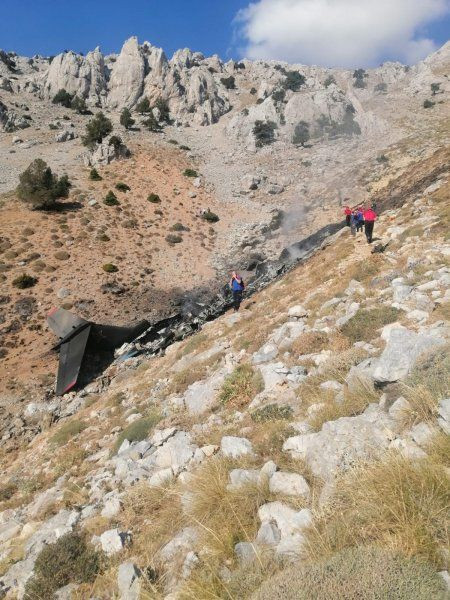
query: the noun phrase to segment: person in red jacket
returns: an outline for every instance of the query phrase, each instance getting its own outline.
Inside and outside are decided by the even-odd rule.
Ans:
[[[372,208],[369,208],[364,211],[364,219],[365,233],[368,243],[371,244],[372,242],[374,225],[377,215]]]
[[[352,211],[349,206],[345,206],[344,211],[344,213],[346,221],[346,225],[349,226],[350,226],[351,222],[351,219]]]

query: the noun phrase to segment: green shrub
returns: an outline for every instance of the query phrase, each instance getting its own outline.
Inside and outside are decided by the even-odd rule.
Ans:
[[[11,482],[9,482],[0,486],[0,502],[4,502],[10,500],[15,494],[18,490],[18,489],[17,485]]]
[[[109,242],[110,240],[110,238],[104,233],[100,233],[97,239],[102,242]]]
[[[162,129],[153,113],[151,112],[150,112],[148,117],[143,123],[143,124],[149,131],[156,132],[160,132],[161,130]]]
[[[119,270],[117,266],[111,263],[107,263],[102,266],[102,268],[103,270],[108,273],[115,273]]]
[[[120,204],[115,194],[110,190],[105,197],[103,203],[108,206],[116,206]]]
[[[147,199],[149,202],[157,204],[157,203],[161,203],[161,199],[160,199],[159,195],[155,194],[156,193],[152,193],[148,195]]]
[[[72,99],[70,105],[71,109],[76,111],[77,113],[81,114],[85,114],[87,111],[87,106],[85,100],[75,95]]]
[[[168,143],[174,145],[178,145],[178,141],[174,139],[170,139],[169,138]]]
[[[446,596],[445,585],[432,566],[416,558],[410,558],[383,548],[372,546],[345,549],[328,559],[314,564],[296,565],[288,568],[266,581],[255,596],[255,600],[408,600],[444,600]]]
[[[282,84],[283,88],[286,90],[290,90],[296,92],[305,84],[306,80],[305,76],[296,71],[290,71],[286,73],[286,77]]]
[[[427,109],[435,106],[435,102],[432,101],[428,99],[426,99],[423,104],[423,108]]]
[[[324,83],[324,85],[327,89],[330,85],[335,84],[336,84],[336,81],[333,75],[329,75],[325,80]]]
[[[120,182],[116,184],[115,187],[118,191],[125,192],[130,191],[131,189],[128,185],[122,182]]]
[[[54,257],[59,260],[67,260],[70,258],[70,254],[68,252],[64,251],[59,251],[55,253]]]
[[[309,124],[305,121],[301,121],[296,125],[293,136],[293,141],[292,139],[294,145],[299,145],[304,146],[306,142],[308,142],[310,138],[309,128]]]
[[[136,111],[141,114],[148,113],[151,111],[150,103],[148,98],[144,97],[136,106]]]
[[[182,232],[183,231],[188,231],[189,229],[182,224],[178,222],[179,223],[175,223],[171,228],[172,231]]]
[[[134,125],[135,121],[132,117],[131,114],[130,110],[128,108],[124,108],[120,116],[120,124],[126,129],[128,129]]]
[[[62,446],[66,444],[69,440],[80,433],[86,428],[86,424],[80,420],[71,420],[62,425],[59,429],[50,439],[51,443],[57,446]]]
[[[224,77],[220,79],[221,82],[227,90],[235,89],[236,88],[235,83],[235,77],[231,76],[227,77]]]
[[[170,121],[170,114],[168,102],[162,98],[159,98],[156,102],[154,106],[154,108],[158,110],[159,114],[159,120],[163,122],[169,123]]]
[[[365,89],[366,88],[366,84],[365,80],[368,76],[365,70],[363,69],[356,69],[353,74],[354,82],[353,84],[355,88]]]
[[[147,438],[152,429],[153,429],[162,418],[160,414],[155,412],[145,417],[141,418],[128,425],[119,435],[114,447],[114,453],[118,453],[117,452],[125,439],[131,442],[141,441]]]
[[[188,168],[184,170],[183,175],[187,177],[196,178],[198,177],[198,175],[197,171],[189,168]]]
[[[286,93],[287,92],[283,89],[279,90],[275,90],[272,94],[272,98],[275,103],[279,102],[283,102],[285,98]]]
[[[123,143],[121,138],[118,136],[114,135],[113,137],[112,135],[109,141],[109,145],[110,145],[114,146],[116,150],[119,150]]]
[[[189,151],[192,149],[189,146],[185,145],[180,145],[180,149],[185,151]]]
[[[260,120],[256,120],[253,129],[253,134],[255,137],[257,147],[261,147],[272,144],[275,140],[275,130],[277,129],[277,125],[272,121],[268,121],[264,122]]]
[[[86,543],[85,539],[77,533],[67,533],[58,539],[55,543],[44,546],[35,562],[33,575],[26,585],[25,590],[25,599],[30,600],[40,600],[53,598],[56,591],[60,588],[72,583],[78,584],[92,582],[100,571],[101,563],[101,555]]]
[[[381,164],[385,164],[389,162],[389,159],[384,153],[376,158],[377,162]]]
[[[177,244],[182,242],[183,240],[184,239],[180,236],[175,234],[168,234],[165,238],[166,241],[170,244]]]
[[[390,306],[382,306],[372,309],[361,309],[346,323],[341,328],[341,332],[350,339],[352,343],[359,341],[368,341],[372,339],[376,336],[376,331],[388,324],[397,321],[399,317],[403,314],[403,311]]]
[[[211,211],[208,209],[207,211],[202,214],[202,219],[203,219],[208,222],[213,223],[218,222],[219,220],[219,216],[215,213]]]
[[[59,104],[67,108],[70,108],[72,103],[73,95],[69,93],[64,89],[60,89],[53,98],[52,103],[57,104]]]
[[[22,274],[13,280],[12,283],[13,286],[19,289],[25,289],[33,287],[38,281],[38,279],[29,275],[25,274]]]
[[[87,123],[86,128],[86,132],[84,136],[82,136],[82,143],[89,148],[93,149],[97,143],[101,143],[106,136],[110,134],[113,129],[112,122],[100,111],[96,116]]]
[[[264,389],[264,385],[260,371],[255,371],[250,364],[242,364],[235,368],[233,372],[225,379],[219,396],[219,400],[222,404],[227,405],[231,404],[235,407],[247,405],[256,395]]]
[[[377,84],[374,89],[377,92],[382,93],[386,93],[388,88],[387,84],[383,82],[378,84]]]
[[[44,210],[56,208],[57,204],[57,200],[68,197],[71,184],[66,175],[59,177],[53,174],[51,169],[43,159],[35,159],[19,177],[19,184],[16,190],[18,197],[25,202],[30,204],[32,208],[37,210],[42,209]]]
[[[99,174],[97,170],[98,169],[92,168],[89,175],[89,179],[93,181],[99,181],[103,179]]]
[[[259,423],[263,423],[268,421],[285,420],[290,420],[293,414],[293,410],[291,406],[285,405],[270,404],[254,411],[250,415],[253,421]]]
[[[441,84],[439,83],[432,83],[431,86],[431,91],[433,96],[440,92],[440,88]]]
[[[257,89],[254,87],[251,88],[249,93],[252,95],[256,95],[257,93]]]

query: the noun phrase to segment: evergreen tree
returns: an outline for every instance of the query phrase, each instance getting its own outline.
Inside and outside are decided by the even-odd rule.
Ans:
[[[130,110],[128,108],[124,108],[121,114],[120,119],[120,124],[126,129],[128,129],[134,125],[135,121],[132,117],[131,114]]]

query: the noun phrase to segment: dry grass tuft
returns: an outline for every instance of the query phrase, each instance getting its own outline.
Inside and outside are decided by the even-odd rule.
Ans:
[[[238,409],[244,407],[250,403],[256,395],[264,390],[264,383],[260,371],[254,369],[250,364],[246,363],[236,367],[232,373],[224,380],[220,394],[219,399],[222,404],[230,408]]]
[[[308,555],[313,560],[318,560],[349,547],[373,543],[402,552],[410,556],[417,555],[442,568],[443,562],[442,548],[448,546],[448,513],[450,505],[450,489],[448,483],[448,476],[443,468],[429,460],[412,462],[399,455],[387,455],[386,460],[359,467],[341,478],[337,485],[335,494],[328,506],[318,518],[315,526],[308,534]]]

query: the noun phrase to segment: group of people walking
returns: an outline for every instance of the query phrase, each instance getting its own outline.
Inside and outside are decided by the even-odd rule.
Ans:
[[[345,206],[344,211],[346,221],[346,225],[350,227],[352,235],[356,235],[356,233],[364,229],[367,240],[370,245],[372,243],[374,226],[377,216],[374,205],[369,208],[363,208],[362,205],[352,210],[349,206]]]

